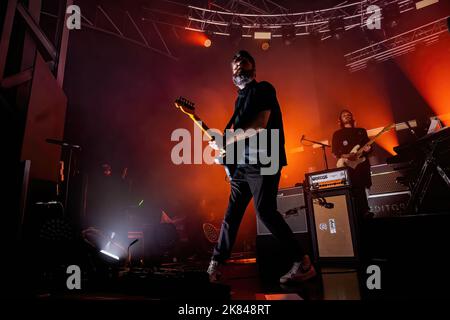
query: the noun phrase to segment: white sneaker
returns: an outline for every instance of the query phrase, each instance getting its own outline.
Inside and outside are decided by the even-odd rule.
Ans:
[[[317,274],[314,267],[311,262],[309,256],[305,256],[302,262],[295,262],[290,270],[284,275],[280,279],[280,284],[285,284],[289,282],[302,282],[312,278]]]
[[[211,260],[211,261],[207,270],[207,274],[208,272],[210,282],[217,282],[220,278],[222,274],[221,273],[219,270],[219,262],[217,261]]]

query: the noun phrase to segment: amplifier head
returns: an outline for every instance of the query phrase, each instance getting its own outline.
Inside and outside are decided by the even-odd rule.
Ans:
[[[307,184],[310,190],[319,190],[337,188],[350,186],[350,180],[349,173],[347,168],[338,168],[334,169],[327,170],[310,173],[305,174]]]

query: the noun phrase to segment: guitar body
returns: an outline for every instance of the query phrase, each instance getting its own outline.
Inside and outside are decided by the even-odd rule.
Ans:
[[[226,154],[225,152],[215,158],[215,163],[219,164],[225,167],[224,168],[228,181],[231,181],[235,171],[236,171],[236,165],[234,164],[227,164],[226,161]]]
[[[358,165],[366,160],[366,158],[362,156],[353,161],[348,159],[342,158],[341,158],[338,160],[336,165],[338,168],[343,167],[350,167],[353,169],[355,169]],[[353,147],[350,153],[357,153],[360,148],[360,145],[357,145]]]

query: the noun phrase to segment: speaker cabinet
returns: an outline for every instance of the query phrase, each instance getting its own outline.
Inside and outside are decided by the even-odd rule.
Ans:
[[[322,191],[318,191],[308,194],[309,212],[310,217],[312,242],[315,260],[319,262],[333,262],[337,263],[358,262],[358,257],[357,224],[355,218],[351,194],[348,188],[342,188],[337,190]]]
[[[387,217],[395,217],[400,216],[406,213],[407,205],[411,195],[409,188],[403,184],[396,182],[404,178],[406,174],[404,170],[400,170],[397,168],[408,167],[408,163],[400,163],[395,165],[387,164],[383,164],[371,166],[371,173],[372,185],[370,189],[369,189],[368,202],[371,212],[375,214],[374,218]]]
[[[279,189],[277,196],[277,208],[293,232],[296,240],[306,252],[311,255],[311,247],[310,234],[308,231],[307,214],[305,206],[305,198],[302,186],[290,188]],[[257,217],[257,228],[256,249],[258,268],[261,277],[270,279],[278,277],[287,272],[292,265],[289,255],[281,245],[272,235],[262,222]]]
[[[280,189],[277,195],[277,209],[290,227],[294,234],[301,233],[307,233],[308,231],[307,217],[303,187],[299,185],[299,187]],[[271,233],[257,217],[257,235],[271,235]]]

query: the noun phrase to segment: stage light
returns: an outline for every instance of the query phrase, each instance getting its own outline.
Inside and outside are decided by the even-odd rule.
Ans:
[[[211,46],[212,42],[211,40],[207,38],[204,42],[204,46],[207,48]]]
[[[266,51],[270,48],[270,44],[269,41],[264,41],[263,43],[262,41],[261,48],[262,50]]]
[[[106,255],[116,260],[120,260],[119,257],[105,250],[100,250],[101,253]]]
[[[433,4],[435,4],[439,2],[439,0],[416,0],[415,3],[416,1],[415,5],[417,10],[424,8]]]
[[[270,40],[272,36],[270,31],[255,31],[254,34],[254,39],[259,40]]]
[[[120,258],[116,255],[111,252],[110,253],[110,248],[114,238],[116,234],[115,232],[112,232],[109,240],[105,246],[104,249],[100,250],[100,254],[101,253],[112,258],[116,260],[120,260]]]
[[[292,44],[295,38],[296,34],[294,25],[288,25],[282,27],[282,37],[286,46]]]

